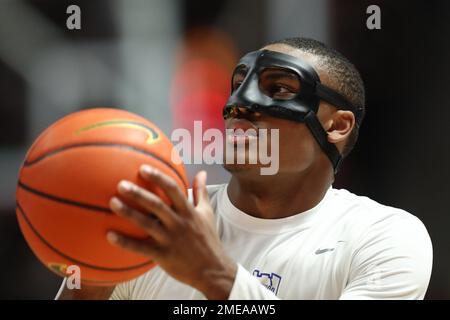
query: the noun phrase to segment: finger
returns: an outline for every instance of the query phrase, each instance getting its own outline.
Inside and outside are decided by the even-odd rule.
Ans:
[[[157,196],[150,192],[128,181],[121,181],[118,186],[118,191],[121,196],[126,199],[136,203],[141,206],[145,210],[154,214],[165,226],[170,227],[176,222],[179,218],[176,213]]]
[[[201,206],[205,204],[209,204],[209,197],[206,186],[207,176],[207,172],[205,171],[201,171],[195,176],[193,184],[193,192],[194,202],[195,206]]]
[[[171,199],[173,206],[177,212],[182,213],[186,212],[187,204],[187,198],[173,178],[172,178],[158,170],[148,165],[143,165],[140,169],[141,176],[147,181],[153,182],[161,188],[167,196]]]
[[[112,197],[110,201],[110,206],[113,212],[122,217],[128,220],[139,227],[143,229],[154,239],[159,242],[166,243],[167,241],[167,233],[159,222],[156,218],[145,214],[129,206],[128,206],[116,197]]]
[[[142,240],[133,238],[126,236],[114,231],[107,231],[107,240],[112,244],[120,247],[127,250],[147,256],[149,256],[156,260],[159,255],[159,251],[155,245],[146,240]]]

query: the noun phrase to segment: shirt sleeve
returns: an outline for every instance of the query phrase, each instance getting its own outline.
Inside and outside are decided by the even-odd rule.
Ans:
[[[273,292],[269,290],[259,282],[257,278],[250,274],[242,265],[238,264],[238,268],[235,279],[232,289],[230,293],[229,300],[277,300],[279,299]]]
[[[429,283],[432,267],[432,244],[426,229],[420,220],[409,215],[397,215],[392,218],[375,223],[371,227],[358,242],[358,247],[354,252],[350,267],[349,278],[340,299],[423,299]]]

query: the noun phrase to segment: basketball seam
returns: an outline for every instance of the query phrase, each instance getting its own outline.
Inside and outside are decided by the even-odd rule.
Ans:
[[[24,167],[28,167],[33,165],[46,158],[55,154],[69,150],[74,148],[91,147],[114,147],[127,149],[133,151],[150,156],[158,160],[174,171],[183,184],[186,189],[188,188],[183,178],[176,168],[166,161],[154,153],[131,145],[125,144],[110,143],[102,142],[95,142],[91,143],[83,143],[68,145],[59,148],[48,152],[42,155],[31,161],[26,159],[23,165]]]
[[[26,223],[30,228],[31,230],[48,248],[64,258],[74,262],[76,264],[87,267],[93,269],[108,271],[113,272],[120,272],[127,271],[140,268],[155,262],[151,260],[134,266],[118,268],[114,268],[102,267],[93,265],[83,262],[71,257],[60,251],[48,242],[34,227],[31,223],[22,207],[20,206],[19,202],[16,202],[16,205],[21,215],[24,219]]]
[[[18,185],[20,187],[23,189],[40,197],[42,197],[52,201],[58,202],[74,206],[79,207],[90,210],[104,212],[102,213],[112,214],[112,211],[108,208],[103,207],[81,202],[76,201],[60,197],[43,192],[33,188],[25,184],[19,180]]]

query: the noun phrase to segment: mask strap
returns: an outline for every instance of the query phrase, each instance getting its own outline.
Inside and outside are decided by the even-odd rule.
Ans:
[[[357,108],[344,97],[340,94],[326,86],[322,85],[321,83],[317,83],[315,90],[316,96],[325,101],[337,107],[342,110],[352,111],[355,115],[356,122],[359,126],[361,115],[361,108]]]
[[[318,119],[315,113],[311,109],[306,115],[304,119],[305,123],[323,151],[327,155],[331,162],[333,166],[335,175],[337,173],[341,165],[342,161],[342,157],[335,145],[327,141],[327,134]]]

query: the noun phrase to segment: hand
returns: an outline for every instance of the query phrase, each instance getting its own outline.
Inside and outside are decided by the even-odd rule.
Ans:
[[[209,299],[227,299],[233,285],[237,269],[236,263],[226,254],[216,230],[214,223],[214,213],[209,201],[206,185],[206,171],[201,171],[195,176],[193,186],[194,205],[191,204],[173,179],[154,168],[144,164],[140,169],[140,174],[143,179],[158,186],[172,202],[172,207],[168,206],[155,194],[128,181],[121,181],[118,186],[119,194],[128,204],[116,197],[111,198],[110,206],[113,211],[120,216],[125,218],[145,230],[149,237],[144,240],[132,238],[113,231],[108,232],[107,237],[110,242],[121,247],[150,257],[172,277],[193,287],[202,292]],[[135,207],[143,208],[146,212],[137,210]]]

